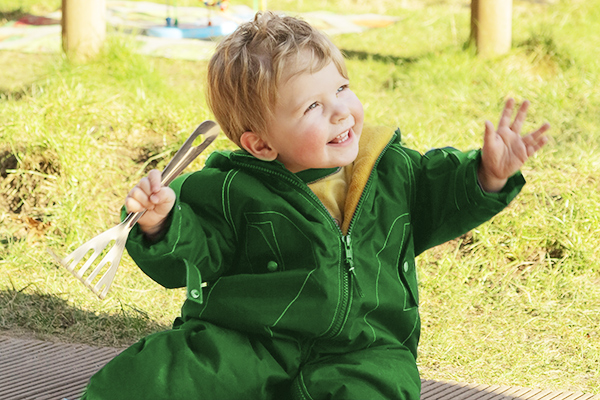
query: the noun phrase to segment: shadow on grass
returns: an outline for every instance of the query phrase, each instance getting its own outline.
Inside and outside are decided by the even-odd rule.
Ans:
[[[24,89],[16,89],[18,90],[8,89],[0,87],[0,100],[20,100],[24,98],[28,95],[27,91]]]
[[[84,310],[55,295],[43,294],[26,291],[27,287],[20,290],[5,288],[0,289],[0,334],[18,336],[35,337],[39,339],[103,346],[122,347],[130,345],[148,334],[171,328],[150,319],[148,315],[132,306],[122,305],[119,313],[100,313]]]
[[[374,59],[372,60],[385,63],[402,64],[410,64],[415,63],[420,59],[417,57],[404,57],[388,55],[385,55],[377,53],[371,53],[364,51],[360,51],[345,49],[341,49],[342,53],[347,59],[356,60],[361,60]]]

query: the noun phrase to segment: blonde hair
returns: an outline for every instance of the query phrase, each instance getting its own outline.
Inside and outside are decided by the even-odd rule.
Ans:
[[[216,52],[209,62],[207,99],[209,105],[224,133],[240,147],[240,137],[246,130],[261,135],[266,134],[268,121],[278,100],[278,86],[283,76],[287,77],[307,71],[317,72],[333,61],[342,76],[348,78],[344,59],[339,49],[322,33],[303,20],[287,16],[279,16],[271,12],[256,13],[254,20],[241,25],[217,46]]]

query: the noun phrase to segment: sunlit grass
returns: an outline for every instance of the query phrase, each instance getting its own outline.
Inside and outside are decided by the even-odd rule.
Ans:
[[[526,131],[548,121],[552,126],[552,142],[522,170],[528,182],[520,196],[500,215],[461,238],[428,251],[419,257],[423,328],[419,364],[424,378],[577,390],[600,394],[600,177],[600,1],[515,2],[512,52],[496,59],[482,61],[466,44],[469,34],[469,2],[449,1],[293,1],[269,1],[269,8],[299,12],[321,9],[348,13],[385,12],[401,20],[390,27],[332,38],[347,56],[352,88],[363,101],[368,123],[401,128],[405,145],[421,151],[449,145],[465,150],[480,147],[485,119],[496,123],[506,97],[532,101]],[[0,330],[26,330],[39,336],[97,344],[124,345],[158,329],[166,329],[178,313],[185,294],[180,290],[165,290],[149,280],[126,255],[108,298],[102,303],[65,270],[57,267],[44,250],[47,246],[64,255],[117,222],[124,195],[150,167],[161,168],[199,122],[210,117],[203,94],[206,63],[149,58],[138,55],[129,39],[111,35],[102,58],[84,65],[72,65],[57,54],[40,62],[17,53],[0,52],[1,65],[16,60],[24,64],[23,73],[0,79],[0,269]],[[4,1],[0,11],[43,12],[55,10],[60,2]],[[212,148],[232,147],[223,137]],[[191,167],[201,168],[203,157]],[[190,0],[179,5],[197,5]]]

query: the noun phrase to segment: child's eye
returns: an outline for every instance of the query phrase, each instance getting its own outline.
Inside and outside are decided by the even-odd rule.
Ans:
[[[345,89],[349,88],[349,86],[350,85],[346,84],[341,86],[337,89],[337,93],[338,93],[344,90]]]
[[[309,106],[308,107],[306,110],[306,112],[307,112],[318,107],[318,103],[316,102],[313,103]]]

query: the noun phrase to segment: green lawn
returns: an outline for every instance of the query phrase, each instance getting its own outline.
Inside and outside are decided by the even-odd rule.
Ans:
[[[406,145],[421,151],[449,145],[465,150],[481,146],[485,118],[496,123],[506,97],[532,101],[526,130],[532,130],[547,120],[552,126],[550,143],[523,168],[528,183],[519,197],[500,215],[465,236],[431,250],[419,257],[423,328],[419,362],[424,379],[441,379],[600,393],[600,56],[600,0],[514,1],[512,52],[494,60],[481,60],[465,45],[469,35],[469,1],[313,1],[271,0],[268,8],[294,13],[315,10],[355,13],[386,13],[401,18],[394,26],[332,37],[335,43],[346,52],[352,87],[363,102],[368,123],[401,128]],[[197,124],[210,117],[203,94],[206,63],[149,58],[138,55],[129,39],[110,34],[102,57],[85,65],[71,65],[59,55],[36,56],[0,50],[0,332],[102,345],[126,345],[155,330],[166,329],[177,315],[185,294],[180,290],[166,290],[151,282],[126,255],[107,300],[100,302],[64,269],[57,268],[45,250],[47,246],[64,255],[117,222],[125,193],[152,167],[162,168]],[[0,21],[28,12],[43,13],[59,8],[60,0],[4,0],[0,6]],[[212,148],[232,147],[223,137]],[[187,0],[179,5],[198,5],[197,1]],[[200,169],[205,156],[191,166]]]

